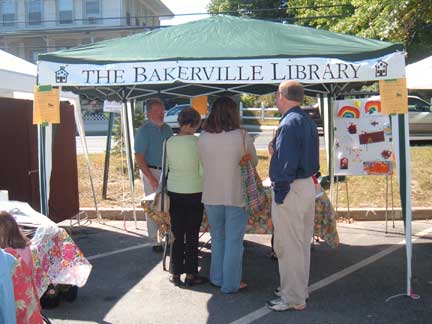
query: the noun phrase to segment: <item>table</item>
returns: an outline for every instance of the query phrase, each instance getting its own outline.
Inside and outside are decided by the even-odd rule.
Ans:
[[[14,217],[20,226],[34,228],[35,232],[32,238],[30,247],[32,252],[33,264],[33,276],[39,297],[44,294],[49,284],[63,284],[74,285],[80,287],[84,286],[90,274],[92,266],[84,256],[81,250],[74,242],[65,229],[58,226],[47,217],[33,210],[27,203],[16,201],[0,201],[0,209],[8,212]]]
[[[314,232],[314,236],[323,240],[331,247],[334,248],[339,245],[339,237],[337,231],[337,224],[334,210],[327,195],[324,192],[316,198],[315,211]],[[270,207],[261,213],[249,218],[248,223],[246,226],[246,234],[273,234],[273,226],[271,220],[271,214]],[[144,210],[154,221],[159,227],[159,233],[162,237],[169,232],[170,226],[170,218],[168,212],[160,212],[153,208],[151,201],[143,200],[142,203]],[[209,226],[207,218],[204,211],[203,221],[201,227],[201,232],[206,232],[209,230]],[[271,202],[271,190],[266,190],[270,200]]]

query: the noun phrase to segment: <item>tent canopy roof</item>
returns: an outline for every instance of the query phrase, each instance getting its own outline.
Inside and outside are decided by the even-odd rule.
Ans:
[[[36,83],[37,67],[36,65],[29,62],[4,51],[0,50],[0,80],[3,80],[0,84],[0,97],[16,97],[20,93],[33,93],[34,87]]]
[[[25,75],[29,75],[35,77],[36,77],[37,73],[37,69],[36,65],[32,63],[13,55],[2,50],[0,50],[0,70],[17,73]]]
[[[213,16],[202,20],[121,38],[108,40],[75,48],[39,55],[39,84],[59,86],[88,97],[113,100],[144,99],[151,96],[168,97],[184,96],[189,97],[208,95],[231,95],[241,93],[261,95],[273,92],[282,80],[296,80],[307,85],[307,90],[329,93],[338,92],[331,89],[330,83],[346,90],[345,84],[360,84],[371,81],[405,77],[404,45],[367,39],[305,27],[230,16]]]
[[[382,56],[389,53],[403,49],[403,45],[368,39],[290,24],[283,24],[251,19],[220,15],[180,25],[148,32],[135,34],[124,38],[108,40],[75,48],[40,55],[39,60],[52,62],[73,63],[103,64],[123,62],[139,62],[185,60],[198,60],[266,58],[317,57],[339,58],[346,60],[363,60]]]
[[[428,90],[432,90],[432,77],[431,79],[432,71],[432,56],[426,58],[415,63],[410,64],[406,66],[407,88],[410,89]]]

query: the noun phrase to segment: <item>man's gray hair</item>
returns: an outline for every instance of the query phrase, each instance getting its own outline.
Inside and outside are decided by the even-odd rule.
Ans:
[[[151,98],[146,101],[147,112],[148,112],[152,109],[154,105],[160,105],[164,108],[165,108],[164,103],[158,98]]]
[[[278,89],[287,100],[295,101],[300,103],[303,101],[304,97],[304,88],[299,82],[291,80],[289,81],[282,82]]]

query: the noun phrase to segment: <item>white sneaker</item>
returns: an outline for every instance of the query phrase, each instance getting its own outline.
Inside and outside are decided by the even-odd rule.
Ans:
[[[283,296],[281,294],[281,289],[282,288],[278,287],[274,290],[274,295],[278,297],[279,297]]]
[[[279,304],[283,302],[281,298],[275,298],[277,299],[268,300],[267,303],[269,306],[273,306]]]
[[[278,311],[278,312],[291,310],[300,311],[304,310],[306,308],[306,304],[294,304],[286,303],[281,299],[277,299],[268,302],[268,308],[274,311]]]

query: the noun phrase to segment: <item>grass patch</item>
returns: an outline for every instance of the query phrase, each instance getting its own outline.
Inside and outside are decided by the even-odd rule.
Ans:
[[[98,202],[100,207],[109,207],[126,208],[131,206],[131,198],[126,160],[122,161],[121,155],[111,155],[111,161],[107,195],[107,199],[102,200],[102,188],[105,154],[91,154],[90,159],[92,163],[93,179]],[[346,182],[340,182],[338,189],[339,207],[347,207],[346,188],[348,189],[350,208],[368,208],[385,207],[385,194],[386,178],[382,176],[352,176],[346,178]],[[432,162],[432,147],[428,146],[411,147],[412,197],[412,207],[432,207],[432,174],[431,170]],[[83,154],[78,156],[78,166],[80,201],[80,207],[90,207],[94,205],[87,168]],[[263,179],[268,176],[269,159],[267,153],[260,151],[259,156],[259,161],[257,169]],[[396,174],[388,179],[389,193],[388,202],[391,203],[390,188],[390,178],[393,180],[393,198],[395,207],[400,207],[399,186]],[[139,202],[143,194],[141,180],[135,179],[136,202]],[[328,174],[325,153],[322,149],[320,157],[322,174]]]

